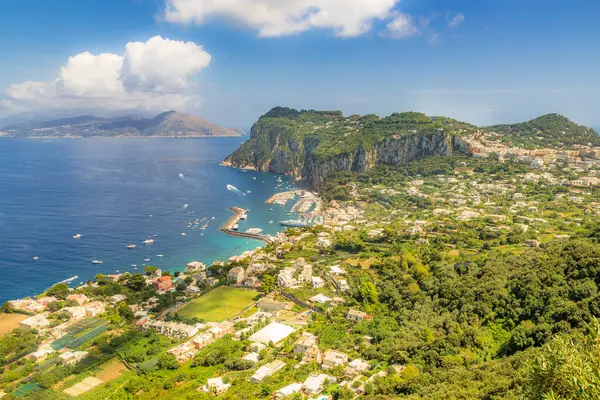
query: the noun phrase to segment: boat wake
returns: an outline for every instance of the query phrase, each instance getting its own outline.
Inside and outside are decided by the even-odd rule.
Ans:
[[[226,185],[227,190],[228,190],[240,196],[245,195],[241,191],[234,186],[229,184]]]

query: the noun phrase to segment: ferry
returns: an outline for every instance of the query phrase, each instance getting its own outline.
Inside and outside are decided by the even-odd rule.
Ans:
[[[291,227],[305,227],[309,226],[309,224],[305,222],[298,220],[288,220],[284,221],[280,221],[280,225],[282,226]]]

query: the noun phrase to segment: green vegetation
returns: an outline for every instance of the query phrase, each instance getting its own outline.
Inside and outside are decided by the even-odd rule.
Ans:
[[[585,144],[600,145],[600,136],[593,129],[583,126],[574,123],[565,117],[557,114],[548,114],[526,122],[509,125],[496,125],[485,128],[485,131],[499,133],[502,141],[517,146],[528,148],[547,147],[554,148],[569,147],[576,144]]]
[[[186,318],[197,318],[201,320],[212,321],[221,321],[232,317],[242,312],[251,305],[254,300],[259,294],[251,290],[234,288],[225,286],[221,286],[205,295],[195,299],[190,302],[180,310],[178,312],[179,315]]]

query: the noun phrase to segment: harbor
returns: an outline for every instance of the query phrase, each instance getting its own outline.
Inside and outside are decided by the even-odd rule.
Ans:
[[[246,219],[247,213],[250,211],[239,207],[232,207],[228,209],[234,213],[220,228],[221,231],[230,235],[240,237],[251,239],[259,240],[267,242],[270,242],[270,236],[259,233],[245,232],[239,232],[239,221],[242,219]]]

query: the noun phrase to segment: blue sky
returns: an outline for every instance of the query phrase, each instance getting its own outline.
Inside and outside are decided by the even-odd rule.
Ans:
[[[21,0],[4,4],[0,19],[0,108],[0,116],[29,111],[109,108],[116,112],[181,108],[231,127],[246,127],[276,104],[298,108],[339,109],[347,113],[373,113],[385,115],[395,111],[420,111],[435,115],[445,115],[480,124],[520,121],[548,112],[559,112],[582,124],[600,127],[600,74],[600,30],[597,19],[600,14],[600,2],[584,0],[565,2],[532,0],[473,1],[425,0],[278,0],[283,6],[272,0],[235,0],[229,9],[217,0]]]

